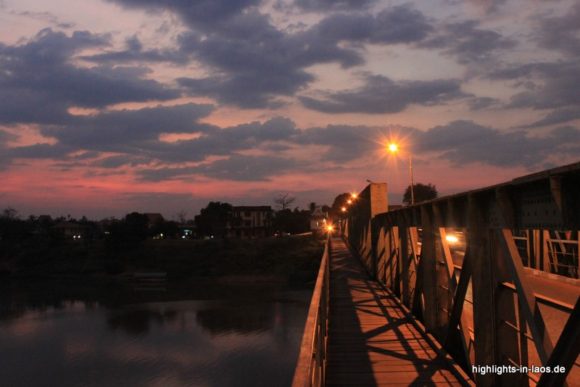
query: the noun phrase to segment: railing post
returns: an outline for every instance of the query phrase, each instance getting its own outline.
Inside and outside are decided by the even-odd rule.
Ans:
[[[425,304],[424,305],[424,317],[426,328],[432,332],[437,332],[437,295],[436,268],[435,245],[435,233],[432,220],[432,215],[428,205],[421,205],[422,240],[421,257],[422,274],[421,278],[416,279],[422,282],[422,286]]]
[[[497,364],[495,353],[496,334],[495,319],[495,306],[494,302],[495,290],[492,267],[493,263],[490,248],[490,233],[482,202],[472,194],[468,196],[468,212],[467,216],[468,234],[468,242],[472,267],[472,282],[475,346],[475,366],[483,366]],[[495,386],[495,375],[489,372],[484,375],[477,373],[475,377],[478,386]]]
[[[405,305],[409,306],[409,266],[411,259],[411,255],[409,252],[409,229],[406,224],[400,229],[399,237],[400,235],[400,247],[399,247],[401,259],[400,264],[401,270],[400,268],[402,283],[402,300]]]

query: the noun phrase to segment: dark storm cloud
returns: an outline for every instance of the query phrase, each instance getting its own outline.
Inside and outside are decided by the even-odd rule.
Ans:
[[[329,16],[313,27],[311,33],[332,42],[349,41],[359,43],[393,44],[418,42],[425,38],[433,28],[424,15],[409,5],[390,7],[380,12],[375,16],[368,13],[337,14]]]
[[[306,11],[325,12],[335,10],[360,10],[369,7],[377,2],[376,0],[293,0],[292,5],[302,10]],[[284,1],[278,1],[279,7],[284,7]]]
[[[221,102],[247,108],[276,107],[279,103],[275,97],[282,96],[292,96],[315,78],[304,70],[308,66],[319,63],[338,62],[345,68],[362,63],[362,58],[353,50],[337,47],[337,41],[325,41],[304,33],[287,35],[273,27],[266,16],[253,12],[236,16],[217,33],[207,36],[201,36],[195,33],[186,34],[181,37],[182,50],[193,53],[202,63],[215,70],[215,75],[202,79],[181,78],[177,81],[193,95],[209,95]]]
[[[230,158],[216,161],[210,164],[203,165],[196,168],[195,172],[202,175],[218,179],[245,181],[263,181],[291,170],[295,171],[306,165],[298,160],[272,156],[256,156],[232,155]]]
[[[442,27],[431,37],[419,44],[420,47],[429,48],[442,49],[444,53],[454,56],[458,62],[463,64],[472,63],[476,63],[492,59],[498,50],[509,49],[515,47],[517,43],[513,39],[507,38],[495,31],[479,28],[479,21],[469,20],[457,23],[447,24]]]
[[[164,10],[168,9],[180,16],[187,24],[196,27],[202,26],[209,29],[213,28],[216,24],[227,20],[232,16],[240,13],[249,7],[260,4],[261,0],[107,0],[129,8],[142,8],[158,10]]]
[[[536,128],[551,125],[561,124],[580,119],[580,109],[562,109],[553,111],[541,119],[527,125],[522,126],[522,128]]]
[[[365,126],[335,125],[329,125],[325,127],[312,128],[302,131],[295,137],[294,141],[301,145],[315,145],[322,146],[327,149],[320,155],[322,160],[334,162],[342,164],[373,153],[377,147],[376,139],[380,137],[380,131],[376,128]]]
[[[27,146],[21,146],[8,149],[8,155],[12,158],[43,159],[62,159],[67,158],[68,153],[73,152],[77,149],[60,143],[54,144],[41,143]]]
[[[137,157],[130,155],[119,155],[115,156],[112,156],[96,161],[91,165],[104,168],[113,169],[118,168],[124,166],[129,166],[134,167],[140,165],[146,164],[150,161],[146,158],[141,157]]]
[[[165,133],[194,133],[207,131],[211,126],[198,123],[199,119],[208,115],[212,110],[212,105],[185,104],[173,106],[160,106],[135,110],[126,110],[112,111],[89,116],[77,116],[70,125],[62,127],[48,127],[41,130],[43,135],[56,138],[62,144],[77,148],[101,151],[120,151],[140,153],[145,151],[150,143],[156,143],[160,134]]]
[[[359,89],[337,92],[326,92],[322,99],[307,97],[299,97],[305,107],[327,113],[362,113],[373,114],[394,113],[402,111],[410,105],[415,104],[431,106],[441,104],[451,100],[466,98],[469,95],[461,91],[461,82],[456,80],[410,81],[395,81],[380,75],[368,75],[365,80],[365,85]]]
[[[183,179],[195,175],[202,175],[208,177],[217,179],[243,181],[264,181],[274,176],[288,172],[290,170],[296,170],[301,166],[306,165],[298,160],[273,156],[250,156],[234,154],[228,158],[220,160],[194,167],[162,168],[160,169],[147,169],[139,171],[138,174],[142,180],[149,181],[159,181],[175,179]]]
[[[580,2],[576,2],[563,16],[557,17],[541,17],[538,21],[538,26],[535,39],[540,46],[546,48],[560,51],[575,57],[580,56]]]
[[[255,122],[222,129],[214,128],[204,133],[198,138],[190,140],[185,140],[174,143],[156,143],[150,145],[150,153],[160,160],[171,163],[193,161],[202,161],[211,156],[227,156],[238,151],[255,149],[267,143],[289,140],[299,132],[292,121],[284,118],[274,118],[263,123]]]
[[[359,46],[364,43],[385,44],[394,44],[416,42],[424,38],[432,28],[423,14],[407,6],[390,7],[376,15],[366,13],[334,14],[306,30],[292,34],[284,33],[272,25],[268,16],[252,11],[232,16],[226,24],[206,35],[194,32],[182,35],[180,40],[182,51],[192,54],[215,72],[212,76],[199,79],[181,78],[177,81],[193,95],[210,96],[221,102],[247,108],[277,107],[281,103],[276,97],[293,95],[315,79],[305,70],[310,66],[323,63],[339,63],[344,69],[365,63]]]
[[[80,57],[81,59],[97,63],[113,63],[111,64],[126,62],[168,62],[178,64],[185,64],[190,61],[190,57],[182,51],[170,49],[144,49],[142,44],[138,37],[134,36],[127,39],[125,49],[117,51],[110,51],[102,53]]]
[[[505,0],[445,0],[445,2],[453,6],[462,6],[467,2],[473,5],[483,9],[487,13],[492,13],[496,12],[500,10],[501,6],[508,2]]]
[[[508,107],[519,108],[549,109],[554,108],[577,108],[580,104],[580,94],[577,86],[580,82],[580,60],[547,62],[508,66],[491,72],[488,77],[493,80],[509,80],[514,81],[515,85],[523,87],[527,90],[514,94]]]
[[[467,100],[468,105],[470,110],[474,111],[490,109],[497,108],[502,106],[501,101],[495,98],[487,97],[474,97]]]
[[[78,30],[69,36],[46,28],[40,32],[31,40],[20,45],[10,46],[0,44],[0,96],[2,101],[7,101],[0,106],[0,123],[28,122],[47,123],[61,123],[68,118],[67,109],[72,106],[100,108],[109,105],[122,102],[136,102],[171,99],[179,96],[179,92],[167,88],[155,81],[143,79],[147,72],[147,68],[100,66],[89,68],[77,67],[71,63],[74,55],[85,48],[103,47],[108,44],[108,37]]]
[[[459,165],[471,163],[481,163],[496,166],[523,166],[530,167],[542,165],[548,157],[556,154],[572,156],[580,154],[580,130],[572,127],[562,127],[554,129],[546,135],[541,137],[533,137],[527,131],[504,132],[493,128],[482,126],[471,121],[455,121],[446,125],[433,128],[416,137],[418,151],[433,151],[441,153],[440,157]]]

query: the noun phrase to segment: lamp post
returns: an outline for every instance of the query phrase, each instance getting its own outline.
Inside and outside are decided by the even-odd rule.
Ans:
[[[412,206],[415,202],[414,197],[414,180],[413,175],[412,156],[410,152],[409,153],[409,167],[411,184],[410,188],[411,200],[411,204]],[[387,147],[388,151],[393,154],[395,154],[399,151],[399,147],[398,144],[394,143],[389,143]]]

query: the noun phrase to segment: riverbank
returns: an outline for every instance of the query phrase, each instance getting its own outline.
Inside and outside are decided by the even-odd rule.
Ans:
[[[5,266],[10,268],[3,276],[13,279],[70,279],[87,277],[101,279],[122,281],[131,279],[134,273],[164,273],[167,281],[210,278],[228,282],[283,281],[309,282],[314,280],[322,255],[324,241],[310,236],[293,236],[284,238],[203,240],[149,240],[138,243],[112,246],[104,241],[98,241],[71,243],[23,245],[9,257],[5,257]]]

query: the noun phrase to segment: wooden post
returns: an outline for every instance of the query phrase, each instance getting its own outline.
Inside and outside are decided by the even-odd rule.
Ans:
[[[432,227],[434,238],[435,279],[436,283],[437,313],[437,337],[440,341],[444,341],[447,331],[449,316],[451,309],[451,304],[452,296],[449,295],[454,289],[450,282],[450,277],[453,273],[450,274],[447,260],[451,261],[452,268],[451,254],[445,236],[445,231],[442,214],[438,205],[434,204],[432,207],[433,214],[432,219]]]
[[[468,232],[468,242],[472,267],[472,283],[475,339],[475,366],[481,366],[497,364],[495,353],[496,336],[494,299],[496,284],[494,280],[490,248],[489,228],[485,214],[482,201],[477,199],[474,194],[470,194],[468,200],[468,214],[467,218]],[[494,374],[488,373],[484,375],[476,374],[475,378],[478,386],[494,386],[496,378]]]
[[[432,215],[430,209],[427,205],[421,205],[421,212],[422,234],[421,263],[422,268],[421,275],[417,280],[421,282],[425,302],[424,309],[424,318],[426,328],[432,332],[437,332],[437,299],[436,295],[437,291],[436,272],[435,241],[436,238],[432,220]]]
[[[409,229],[404,225],[400,230],[399,237],[400,235],[400,244],[401,266],[402,288],[401,290],[403,303],[408,306],[409,304],[409,265],[411,260],[411,256],[409,253]]]

